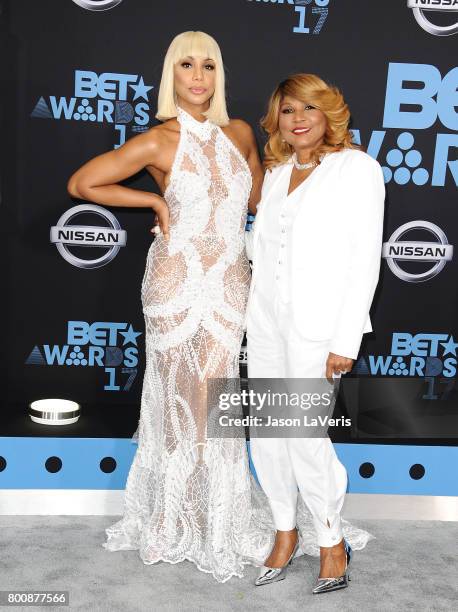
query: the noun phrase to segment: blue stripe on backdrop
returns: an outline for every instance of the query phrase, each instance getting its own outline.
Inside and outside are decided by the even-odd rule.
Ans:
[[[130,439],[104,438],[58,438],[0,437],[0,489],[124,489],[128,472],[137,447]],[[452,468],[458,464],[458,447],[422,446],[403,446],[368,444],[335,444],[336,452],[347,470],[349,479],[348,493],[357,493],[458,496],[458,472]],[[46,465],[53,471],[49,472]]]

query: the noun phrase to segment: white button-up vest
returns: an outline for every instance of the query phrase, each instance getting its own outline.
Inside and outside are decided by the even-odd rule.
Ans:
[[[288,164],[283,170],[283,175],[274,187],[274,192],[266,205],[264,224],[259,234],[259,258],[262,263],[262,272],[259,276],[256,290],[260,292],[266,297],[271,298],[277,294],[283,303],[291,302],[291,229],[300,206],[306,206],[306,194],[309,177],[302,182],[291,194],[287,196],[293,165]]]

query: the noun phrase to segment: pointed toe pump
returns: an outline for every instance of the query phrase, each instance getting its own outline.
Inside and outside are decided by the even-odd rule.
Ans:
[[[352,551],[351,547],[344,538],[344,544],[346,555],[346,564],[344,574],[338,577],[324,578],[318,578],[315,586],[312,591],[313,594],[318,594],[332,591],[348,587],[348,582],[350,579],[348,572],[347,573],[349,563],[350,563]]]
[[[299,545],[299,536],[292,553],[289,558],[287,562],[283,567],[277,568],[273,568],[266,566],[261,566],[258,577],[255,582],[255,586],[259,586],[275,582],[282,580],[286,578],[286,573],[289,566],[293,563],[293,559],[298,549]]]

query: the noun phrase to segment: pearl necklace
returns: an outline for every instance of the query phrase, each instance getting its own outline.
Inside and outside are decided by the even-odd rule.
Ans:
[[[293,162],[296,169],[301,170],[305,170],[313,167],[317,165],[317,162],[310,162],[303,164],[301,164],[298,162],[296,153],[294,152],[292,156]]]

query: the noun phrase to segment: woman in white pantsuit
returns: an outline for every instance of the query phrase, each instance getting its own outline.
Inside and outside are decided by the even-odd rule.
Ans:
[[[378,163],[352,143],[348,127],[350,112],[340,92],[313,74],[296,74],[281,82],[271,96],[268,111],[262,123],[269,136],[265,149],[266,175],[254,225],[247,238],[247,251],[254,265],[246,318],[248,369],[249,378],[328,378],[349,372],[358,353],[363,334],[372,330],[369,313],[379,274],[385,189],[382,171]],[[328,436],[321,438],[251,438],[252,459],[261,485],[269,500],[277,532],[274,546],[255,584],[261,585],[285,578],[285,569],[297,550],[296,509],[298,490],[312,514],[320,548],[320,573],[313,593],[321,593],[348,586],[347,566],[352,551],[343,537],[340,514],[347,486],[346,470],[337,457]]]

